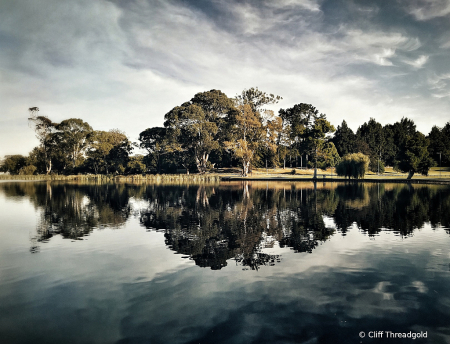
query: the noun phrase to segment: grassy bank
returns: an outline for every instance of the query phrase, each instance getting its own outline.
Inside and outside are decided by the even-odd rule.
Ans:
[[[223,179],[242,180],[295,180],[293,181],[311,180],[314,174],[314,169],[278,168],[273,169],[258,168],[254,168],[247,178],[242,178],[238,169],[222,169],[215,173],[210,173],[202,175],[196,174],[184,174],[128,175],[62,175],[0,175],[0,180],[58,181],[97,182],[110,182],[143,183],[147,182],[154,183],[188,183],[218,182]],[[450,183],[450,168],[432,168],[427,176],[423,176],[416,173],[413,177],[411,181],[429,183]],[[407,174],[394,171],[392,168],[387,168],[383,174],[368,172],[363,179],[358,181],[387,182],[407,182]],[[335,174],[334,170],[330,169],[326,170],[318,170],[317,176],[319,180],[340,181],[345,181],[345,177],[340,177]]]

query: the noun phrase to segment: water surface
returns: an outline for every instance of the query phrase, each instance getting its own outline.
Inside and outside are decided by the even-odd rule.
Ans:
[[[4,343],[367,343],[375,342],[410,343],[450,343],[450,338],[450,189],[445,186],[431,186],[387,184],[287,183],[247,182],[194,185],[146,185],[13,182],[0,184],[0,336]],[[373,331],[427,333],[427,339],[404,339],[368,338]]]

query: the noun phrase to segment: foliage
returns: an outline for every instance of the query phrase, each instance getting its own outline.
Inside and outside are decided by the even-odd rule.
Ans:
[[[336,167],[336,173],[340,176],[344,176],[350,178],[354,178],[356,179],[363,178],[368,170],[370,159],[368,156],[361,153],[351,153],[353,154],[348,154],[343,157],[341,161]]]
[[[27,163],[27,158],[22,155],[7,155],[1,164],[0,169],[1,172],[7,172],[11,174],[19,174],[20,169],[24,167]]]
[[[141,155],[131,156],[127,166],[127,172],[130,174],[140,174],[145,173],[146,169],[146,166],[143,161],[144,157]]]
[[[406,141],[401,148],[399,155],[399,159],[398,163],[396,167],[400,171],[409,173],[408,178],[410,180],[415,173],[419,173],[423,175],[427,175],[430,167],[434,166],[435,162],[430,158],[428,150],[429,141],[423,134],[419,132],[415,132],[412,136],[407,137]]]
[[[352,130],[348,127],[347,123],[344,119],[341,125],[337,127],[337,129],[332,140],[331,140],[334,144],[339,155],[339,156],[343,156],[347,154],[355,152],[355,146],[356,136]]]
[[[37,168],[36,166],[32,165],[29,165],[25,166],[20,169],[18,174],[21,175],[32,175],[36,172]]]
[[[449,166],[450,162],[450,122],[447,122],[445,126],[441,128],[434,126],[428,136],[429,142],[428,150],[430,155],[435,161],[437,165],[445,166]]]
[[[317,167],[323,169],[336,166],[340,161],[341,159],[333,142],[328,142],[323,145],[322,145],[318,151],[317,156]]]
[[[85,153],[88,147],[93,129],[89,124],[80,119],[72,118],[63,121],[55,126],[56,133],[54,138],[58,144],[57,145],[58,150],[63,151],[66,158],[67,156],[72,168],[74,168],[83,162]]]

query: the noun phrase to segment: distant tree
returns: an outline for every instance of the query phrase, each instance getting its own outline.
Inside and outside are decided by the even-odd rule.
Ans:
[[[308,150],[309,151],[313,152],[315,158],[314,173],[314,178],[317,178],[317,160],[319,151],[322,149],[326,141],[326,135],[335,131],[335,127],[329,123],[325,118],[325,115],[321,114],[320,117],[316,118],[312,124],[308,125],[304,133],[304,141]]]
[[[407,179],[411,179],[415,173],[419,173],[423,175],[428,175],[429,168],[433,166],[435,162],[432,159],[429,155],[428,149],[429,141],[423,134],[419,132],[415,132],[412,136],[408,136],[404,145],[400,149],[398,157],[398,164],[396,167],[401,171],[408,174]]]
[[[277,150],[278,146],[278,141],[282,131],[282,119],[279,117],[274,115],[272,111],[269,110],[265,112],[263,119],[263,125],[262,142],[258,147],[258,151],[260,159],[260,165],[273,167],[278,166],[279,161],[278,160]]]
[[[52,169],[52,160],[55,150],[57,146],[54,139],[55,138],[53,134],[56,132],[56,127],[57,123],[54,123],[45,116],[38,116],[39,109],[40,108],[36,107],[29,108],[30,116],[28,119],[29,123],[33,125],[37,137],[40,143],[42,150],[42,155],[45,165],[46,173],[49,174]]]
[[[131,143],[122,131],[115,129],[108,132],[104,131],[93,131],[91,138],[91,143],[87,152],[88,159],[86,163],[91,166],[96,174],[102,171],[107,174],[113,172],[119,172],[125,169],[129,160],[129,154],[131,153],[132,149]]]
[[[221,91],[213,89],[209,91],[197,93],[191,100],[191,104],[194,104],[200,106],[205,114],[205,118],[209,122],[215,123],[217,127],[217,131],[214,135],[214,141],[218,142],[219,146],[210,152],[208,161],[214,164],[228,164],[231,159],[231,155],[225,150],[223,142],[231,140],[231,129],[235,123],[234,119],[236,115],[236,110],[234,105],[234,101]]]
[[[322,168],[320,169],[325,169],[329,167],[335,167],[340,161],[341,160],[336,148],[333,142],[327,142],[320,146],[317,156],[317,167]]]
[[[430,143],[428,149],[430,156],[435,160],[436,164],[448,165],[450,161],[450,122],[448,122],[442,129],[434,125],[428,137]]]
[[[33,175],[37,169],[36,166],[32,165],[28,165],[21,168],[18,173],[20,175]]]
[[[127,169],[126,170],[128,174],[140,174],[145,173],[146,169],[146,167],[144,163],[144,156],[140,155],[137,155],[130,157],[129,161],[127,165]]]
[[[180,147],[177,149],[193,155],[199,173],[205,173],[208,167],[207,164],[211,151],[219,148],[219,143],[215,139],[218,129],[217,125],[207,119],[203,109],[199,106],[188,102],[173,109],[165,115],[165,127],[170,129],[175,141]]]
[[[242,175],[247,177],[250,166],[250,164],[254,156],[256,150],[261,143],[262,135],[263,135],[262,124],[260,116],[252,110],[252,108],[249,104],[237,105],[238,113],[236,119],[237,123],[234,129],[234,134],[235,140],[225,142],[225,147],[229,150],[233,152],[234,156],[242,162]]]
[[[347,122],[343,119],[342,125],[338,126],[333,138],[331,140],[334,144],[339,155],[339,156],[343,156],[347,154],[355,152],[355,148],[356,136],[352,130],[352,129],[348,127]]]
[[[244,105],[248,104],[253,112],[259,115],[267,109],[263,108],[267,105],[274,104],[278,103],[283,97],[276,95],[267,93],[259,90],[258,87],[253,88],[243,90],[241,94],[237,95],[234,100],[236,106]]]
[[[27,164],[27,159],[25,156],[21,155],[7,155],[2,162],[1,166],[0,167],[0,171],[7,173],[14,174],[19,174],[20,169],[26,166]]]
[[[169,143],[169,137],[167,134],[167,129],[163,127],[152,127],[154,128],[149,128],[140,133],[139,138],[140,144],[140,148],[147,150],[148,154],[144,160],[148,168],[156,170],[157,174],[161,172],[162,162],[162,156],[172,151],[168,149]]]
[[[372,118],[366,123],[365,123],[358,128],[356,135],[358,140],[366,142],[369,147],[369,151],[370,161],[369,170],[373,172],[377,172],[379,168],[379,163],[382,156],[382,152],[384,151],[386,142],[385,135],[384,137],[385,132],[382,125]]]
[[[64,156],[67,157],[70,162],[72,168],[74,168],[82,163],[87,149],[90,142],[90,138],[93,131],[92,127],[81,119],[71,118],[63,121],[55,126],[56,130],[55,139],[57,143],[57,147],[64,152]]]

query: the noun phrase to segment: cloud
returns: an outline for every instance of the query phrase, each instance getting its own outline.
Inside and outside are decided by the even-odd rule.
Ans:
[[[422,55],[415,60],[405,60],[404,63],[408,64],[416,68],[423,68],[423,67],[427,62],[430,56]]]
[[[78,0],[67,3],[54,0],[44,0],[38,4],[29,3],[25,6],[15,1],[3,1],[0,25],[0,76],[4,82],[0,86],[0,102],[3,107],[0,147],[0,154],[11,154],[20,149],[24,154],[37,144],[26,122],[28,106],[39,106],[42,113],[57,121],[72,117],[85,119],[97,130],[121,128],[134,140],[143,129],[162,125],[164,114],[174,107],[191,98],[195,93],[217,88],[232,97],[246,88],[256,86],[265,91],[281,95],[285,98],[274,110],[301,102],[311,103],[327,114],[335,125],[346,118],[354,128],[371,117],[390,122],[405,116],[417,118],[419,128],[426,132],[431,118],[421,121],[421,115],[432,101],[436,112],[435,122],[444,116],[447,96],[437,99],[429,95],[431,86],[427,78],[431,75],[446,75],[446,66],[436,69],[437,60],[430,47],[430,39],[436,36],[437,43],[444,46],[437,32],[434,36],[416,29],[410,29],[416,21],[407,16],[401,19],[409,22],[383,23],[389,5],[361,6],[348,0],[341,4],[325,0],[291,1],[178,1],[138,0],[123,2]],[[18,145],[8,145],[18,135],[22,135]],[[446,94],[443,90],[433,89],[433,94]]]
[[[419,21],[423,21],[439,17],[450,16],[450,0],[415,0],[407,2],[407,11]]]

